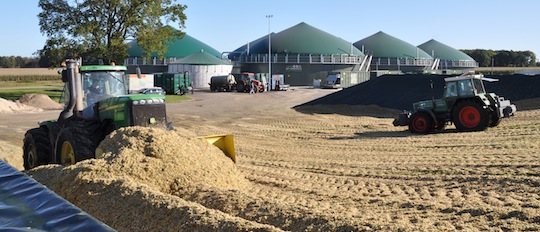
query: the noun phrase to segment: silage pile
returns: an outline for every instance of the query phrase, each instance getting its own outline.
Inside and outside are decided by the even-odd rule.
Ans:
[[[19,98],[18,102],[22,104],[46,110],[59,110],[63,108],[63,105],[51,99],[48,95],[44,94],[25,94]]]
[[[384,108],[399,110],[412,110],[412,103],[424,100],[441,98],[444,92],[445,78],[453,76],[444,75],[404,74],[406,75],[384,75],[359,84],[294,107],[296,110],[301,111],[305,107],[320,105],[337,105],[354,106],[361,105],[365,106],[374,105]],[[499,80],[495,82],[484,82],[485,88],[487,92],[492,92],[509,100],[513,103],[522,100],[540,98],[540,75],[530,76],[529,75],[484,75],[487,77]],[[518,110],[522,109],[521,105],[517,104]],[[431,83],[433,83],[433,91],[431,88]]]
[[[3,141],[0,140],[0,159],[9,164],[15,168],[19,170],[23,170],[24,169],[23,164],[23,159],[21,154],[23,153],[22,148],[18,146],[15,146],[7,142]]]
[[[212,230],[235,231],[274,230],[275,228],[226,214],[183,199],[183,194],[195,190],[235,192],[249,187],[249,183],[240,172],[230,158],[226,157],[219,149],[185,130],[174,132],[142,127],[130,127],[117,130],[107,137],[98,148],[103,151],[102,158],[88,160],[66,167],[55,165],[39,167],[28,172],[32,177],[81,209],[119,231],[204,231]]]
[[[42,111],[42,109],[30,106],[17,102],[15,102],[1,98],[0,99],[0,114],[7,114],[25,112],[38,112]]]

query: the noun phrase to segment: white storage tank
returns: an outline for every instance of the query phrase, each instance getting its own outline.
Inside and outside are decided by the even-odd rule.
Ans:
[[[201,50],[201,51],[188,56],[173,63],[168,64],[168,73],[183,73],[187,71],[190,73],[190,77],[194,87],[197,88],[205,88],[209,87],[210,79],[213,76],[218,76],[231,74],[233,66],[231,62],[227,60],[223,60]]]

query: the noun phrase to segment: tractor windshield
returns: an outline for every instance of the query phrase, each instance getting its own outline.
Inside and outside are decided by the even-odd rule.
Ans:
[[[82,73],[82,77],[84,94],[83,99],[87,106],[91,106],[96,102],[113,97],[126,94],[126,91],[124,83],[124,72],[116,71],[96,71],[94,72],[88,72]]]
[[[486,93],[484,87],[483,82],[479,79],[473,79],[473,83],[474,89],[476,94],[484,94]]]

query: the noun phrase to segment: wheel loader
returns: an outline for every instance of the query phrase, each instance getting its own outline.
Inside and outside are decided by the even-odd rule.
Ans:
[[[74,59],[68,59],[65,66],[61,72],[61,80],[65,83],[64,90],[65,105],[58,118],[59,119],[39,122],[39,127],[28,130],[25,135],[23,149],[24,168],[28,170],[43,164],[56,164],[69,165],[87,159],[94,158],[96,154],[96,148],[106,135],[119,128],[129,126],[159,127],[173,129],[167,118],[166,112],[165,95],[157,94],[128,94],[126,73],[127,67],[112,65],[99,65],[79,66],[78,61]],[[232,135],[213,135],[202,137],[222,150],[235,162],[234,146]]]
[[[516,111],[516,106],[495,93],[486,93],[484,86],[483,81],[495,82],[498,79],[486,78],[481,74],[467,73],[459,76],[445,78],[445,84],[443,97],[439,99],[426,100],[414,103],[412,112],[406,111],[400,114],[393,122],[393,126],[408,126],[410,132],[423,134],[431,132],[435,130],[444,130],[445,126],[453,123],[458,131],[482,131],[490,127],[494,127],[498,125],[502,118],[510,117],[514,115]]]

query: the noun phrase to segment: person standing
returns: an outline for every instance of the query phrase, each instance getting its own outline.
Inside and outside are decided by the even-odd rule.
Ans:
[[[255,81],[251,81],[250,94],[255,94],[256,92],[256,86],[254,82]]]

